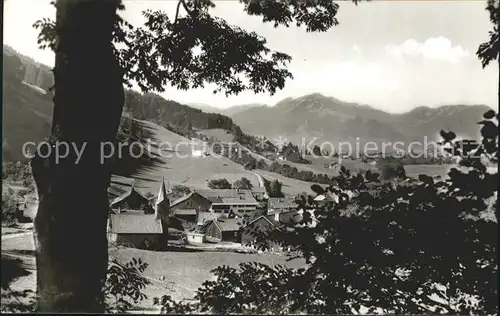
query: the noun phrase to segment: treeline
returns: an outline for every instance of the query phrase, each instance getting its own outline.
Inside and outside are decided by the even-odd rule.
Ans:
[[[35,61],[30,57],[20,54],[9,46],[3,44],[3,49],[4,81],[11,83],[24,81],[25,82],[32,85],[37,86],[47,91],[53,86],[54,82],[53,74],[51,68]]]
[[[130,90],[126,90],[126,97],[124,111],[133,117],[140,120],[145,120],[153,122],[161,126],[170,127],[183,133],[188,133],[192,132],[193,128],[198,129],[213,129],[220,128],[242,134],[241,129],[228,117],[221,114],[213,113],[206,113],[198,109],[192,108],[174,101],[168,100],[154,93],[147,93],[143,94]]]
[[[184,137],[191,138],[195,136],[195,129],[223,129],[230,132],[234,136],[234,140],[249,148],[254,151],[259,152],[275,150],[275,146],[271,142],[266,142],[264,146],[260,146],[262,143],[257,137],[245,134],[238,125],[233,122],[231,118],[218,113],[207,113],[171,100],[167,100],[157,94],[149,93],[144,94],[130,90],[126,90],[126,98],[124,108],[124,114],[139,120],[144,120],[152,122]]]
[[[310,160],[305,159],[303,154],[298,146],[293,144],[289,141],[288,144],[284,145],[281,150],[280,153],[286,160],[291,162],[307,164],[311,164]],[[303,153],[306,154],[306,152]]]
[[[244,166],[247,170],[258,169],[265,170],[270,172],[277,173],[286,177],[308,182],[312,182],[321,184],[332,185],[336,183],[335,177],[330,177],[326,174],[316,174],[310,171],[299,170],[295,167],[292,167],[286,164],[282,164],[276,161],[270,164],[266,163],[263,159],[258,160],[246,152],[242,151],[235,151],[229,152],[229,150],[224,150],[223,155],[235,162]]]

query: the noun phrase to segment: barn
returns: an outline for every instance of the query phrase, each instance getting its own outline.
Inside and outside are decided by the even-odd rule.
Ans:
[[[242,219],[236,218],[229,218],[223,219],[213,220],[205,224],[202,228],[203,233],[205,234],[205,238],[207,242],[240,242],[240,229],[243,225]]]
[[[125,210],[141,210],[147,213],[152,213],[154,212],[150,204],[150,200],[145,197],[139,192],[137,190],[133,184],[126,192],[115,198],[111,201],[110,205],[112,209],[119,209],[123,212]]]
[[[144,249],[160,249],[167,245],[162,244],[164,240],[164,232],[161,221],[151,214],[144,214],[144,212],[138,211],[129,211],[118,214],[111,214],[108,223],[108,240],[117,244],[132,247]]]
[[[262,215],[257,218],[243,227],[242,227],[240,231],[241,237],[241,244],[247,246],[254,246],[258,244],[257,240],[264,242],[272,249],[278,248],[276,244],[267,242],[264,240],[258,240],[262,238],[265,239],[265,234],[277,229],[279,224],[273,219]]]
[[[206,212],[210,209],[211,203],[210,201],[196,192],[194,191],[174,201],[170,205],[170,214],[175,216],[181,219],[191,222],[197,222],[198,212]]]

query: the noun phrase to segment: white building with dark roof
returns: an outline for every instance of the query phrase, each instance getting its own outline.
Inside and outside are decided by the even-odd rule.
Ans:
[[[238,216],[245,216],[245,214],[250,214],[256,211],[259,202],[254,198],[251,190],[239,189],[208,189],[204,190],[196,190],[197,193],[207,199],[211,204],[209,211],[218,214],[228,214],[232,213]]]

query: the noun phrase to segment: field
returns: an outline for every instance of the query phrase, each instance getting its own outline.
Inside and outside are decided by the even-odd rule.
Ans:
[[[418,175],[423,174],[434,177],[438,176],[442,177],[446,176],[450,168],[454,167],[456,165],[448,164],[444,164],[442,165],[405,165],[406,176],[414,178],[418,178]]]
[[[233,142],[234,138],[233,134],[232,134],[226,130],[222,129],[206,129],[200,131],[208,137],[208,138],[213,137],[223,142]]]
[[[120,261],[125,262],[134,257],[139,258],[150,264],[144,273],[150,280],[153,284],[147,288],[146,293],[149,298],[168,294],[177,300],[193,298],[196,290],[205,280],[215,280],[214,276],[210,271],[219,266],[226,265],[232,267],[237,268],[240,263],[247,262],[258,262],[270,265],[286,265],[296,269],[300,267],[305,263],[298,259],[289,262],[285,261],[287,257],[269,254],[243,254],[227,252],[157,252],[126,248],[117,250],[114,254]],[[165,283],[159,280],[160,276],[165,276]],[[150,302],[143,304],[145,308]]]
[[[343,166],[347,169],[351,171],[357,172],[371,170],[375,170],[374,166],[364,163],[359,160],[340,159],[332,157],[329,158],[325,157],[319,157],[315,158],[310,156],[306,156],[306,159],[311,160],[311,164],[306,165],[304,164],[292,164],[297,167],[302,166],[303,170],[308,170],[312,171],[316,173],[324,173],[329,175],[334,176],[338,175],[338,170],[335,168],[325,168],[324,165],[332,162],[336,162]]]
[[[313,192],[310,188],[313,183],[285,177],[279,174],[257,169],[255,172],[259,174],[264,178],[270,181],[276,180],[276,179],[282,182],[282,192],[286,195],[294,196],[305,192],[309,194],[313,194]]]
[[[144,310],[153,308],[152,299],[167,294],[177,300],[193,298],[196,289],[200,287],[204,281],[214,279],[214,275],[210,271],[219,266],[226,265],[237,268],[239,263],[248,262],[258,262],[270,265],[280,264],[295,268],[299,268],[305,263],[301,260],[297,259],[287,262],[286,257],[269,254],[242,254],[227,252],[184,252],[178,251],[158,252],[127,248],[110,248],[110,256],[118,258],[122,262],[126,262],[133,258],[140,258],[149,265],[144,274],[152,283],[144,290],[148,298],[137,307]],[[33,255],[34,247],[32,234],[28,232],[22,234],[2,235],[2,254],[21,257],[30,274],[19,278],[12,284],[12,288],[18,290],[30,289],[35,290],[36,275],[35,260]],[[165,276],[164,282],[159,280],[160,276]]]
[[[203,142],[196,140],[190,140],[149,122],[143,122],[154,130],[155,136],[159,142],[166,142],[165,148],[171,148],[178,151],[164,154],[169,156],[164,159],[164,164],[160,167],[153,170],[149,170],[143,173],[142,178],[151,178],[155,181],[146,181],[142,179],[136,179],[136,188],[144,193],[150,192],[156,194],[159,189],[160,181],[164,175],[165,181],[169,181],[171,186],[178,185],[183,185],[192,188],[207,188],[207,182],[212,179],[225,178],[232,182],[243,177],[248,178],[254,185],[258,186],[258,180],[256,176],[250,172],[246,171],[244,167],[234,162],[227,158],[219,156],[198,156],[193,155],[193,150],[198,151],[203,149]],[[123,178],[117,177],[113,177],[115,181],[125,182]]]

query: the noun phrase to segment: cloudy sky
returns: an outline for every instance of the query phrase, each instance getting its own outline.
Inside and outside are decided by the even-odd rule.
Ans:
[[[493,65],[483,70],[475,55],[478,45],[488,39],[488,31],[492,29],[483,1],[377,1],[355,5],[349,2],[341,2],[338,17],[340,25],[325,33],[307,33],[301,28],[274,28],[269,24],[262,23],[260,18],[247,16],[237,0],[217,1],[213,14],[225,18],[228,22],[267,37],[269,48],[290,54],[294,60],[288,65],[295,79],[288,81],[286,87],[274,96],[243,93],[238,96],[226,98],[223,94],[213,95],[210,89],[179,91],[169,87],[163,96],[184,103],[203,103],[218,107],[249,103],[263,103],[271,105],[286,97],[294,97],[317,92],[343,100],[364,103],[391,112],[403,112],[420,105],[435,106],[446,104],[485,104],[493,107],[497,106],[498,68]],[[37,32],[32,27],[33,22],[43,17],[54,17],[55,13],[48,0],[7,0],[4,9],[4,42],[20,52],[48,65],[54,65],[53,53],[38,50],[36,42]],[[127,9],[123,16],[133,24],[142,23],[141,9],[159,9],[174,14],[176,0],[149,0],[145,1],[125,0]]]

